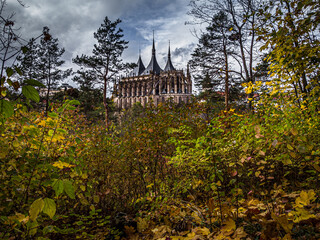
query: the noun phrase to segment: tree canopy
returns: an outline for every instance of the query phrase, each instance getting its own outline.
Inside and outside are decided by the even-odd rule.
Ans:
[[[128,42],[123,39],[122,29],[117,26],[122,22],[119,18],[113,22],[107,17],[98,29],[94,34],[94,38],[97,40],[97,44],[95,44],[92,52],[93,54],[92,56],[88,56],[84,55],[76,57],[73,62],[84,68],[78,71],[79,74],[84,71],[94,70],[94,74],[96,75],[96,81],[102,84],[103,88],[103,101],[105,109],[105,120],[108,125],[108,112],[107,91],[110,86],[110,82],[115,81],[115,76],[123,67],[121,56],[123,52],[127,47]]]

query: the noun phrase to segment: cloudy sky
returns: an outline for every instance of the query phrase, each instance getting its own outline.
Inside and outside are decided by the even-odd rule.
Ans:
[[[63,57],[66,62],[66,66],[72,66],[72,59],[77,55],[85,54],[90,55],[95,41],[93,34],[99,27],[107,15],[113,21],[119,17],[123,22],[119,25],[124,31],[124,36],[125,40],[129,41],[129,47],[125,51],[123,55],[124,62],[136,62],[139,54],[139,45],[141,49],[142,60],[146,66],[148,64],[151,56],[152,36],[152,31],[155,31],[156,52],[159,65],[164,69],[168,48],[169,39],[171,43],[171,53],[174,66],[179,69],[185,69],[191,53],[197,42],[196,37],[191,33],[195,26],[184,24],[192,18],[187,15],[189,0],[22,0],[26,7],[21,7],[16,0],[7,0],[6,13],[15,12],[16,26],[21,27],[21,35],[26,39],[40,35],[44,26],[49,26],[51,35],[55,38],[58,38],[60,46],[65,48],[66,51]]]

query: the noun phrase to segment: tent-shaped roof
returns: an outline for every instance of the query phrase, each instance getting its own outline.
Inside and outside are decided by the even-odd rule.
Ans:
[[[130,77],[134,76],[138,76],[142,74],[145,69],[145,67],[142,61],[141,56],[140,54],[139,57],[137,64],[137,68],[136,66],[129,74]]]
[[[170,71],[175,70],[175,69],[171,61],[170,45],[170,42],[169,42],[168,57],[166,65],[164,69],[164,71]]]
[[[150,61],[147,67],[142,74],[143,75],[147,75],[151,73],[153,73],[158,75],[164,70],[162,70],[157,62],[155,52],[155,46],[154,39],[153,39],[152,56]]]

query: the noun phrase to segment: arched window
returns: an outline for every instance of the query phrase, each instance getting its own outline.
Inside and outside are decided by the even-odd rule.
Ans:
[[[171,78],[171,92],[169,93],[174,93],[174,89],[175,91],[174,87],[175,89],[174,78]]]

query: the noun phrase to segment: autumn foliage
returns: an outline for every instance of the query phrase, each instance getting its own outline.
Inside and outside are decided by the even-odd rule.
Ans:
[[[237,112],[232,109],[213,117],[205,103],[193,102],[181,107],[169,102],[156,108],[152,105],[145,109],[138,106],[126,113],[122,121],[106,130],[103,123],[90,124],[77,110],[78,101],[68,100],[61,106],[52,106],[52,112],[46,117],[40,113],[18,110],[2,127],[1,132],[1,238],[6,239],[75,239],[255,239],[319,239],[319,174],[320,170],[319,145],[320,125],[316,100],[306,108],[291,105],[286,94],[277,93],[276,102],[273,96],[260,97],[264,104],[257,104],[254,113]]]
[[[0,92],[0,239],[139,239],[180,240],[257,239],[261,240],[320,239],[320,132],[319,41],[316,34],[309,33],[319,31],[319,3],[315,1],[274,1],[260,10],[258,15],[264,24],[258,32],[263,51],[270,50],[265,59],[268,73],[263,80],[248,78],[242,86],[245,92],[224,111],[219,111],[208,102],[195,99],[182,106],[169,101],[156,107],[151,103],[144,109],[138,102],[130,110],[118,112],[118,118],[106,127],[105,122],[91,122],[83,115],[80,101],[65,98],[63,102],[51,104],[48,114],[33,110],[30,101],[39,102],[40,98],[36,88],[44,86],[39,82],[30,78],[20,82],[13,80],[16,75],[23,76],[19,68],[7,68],[1,77]],[[9,99],[8,95],[11,90],[18,93],[17,97]]]

